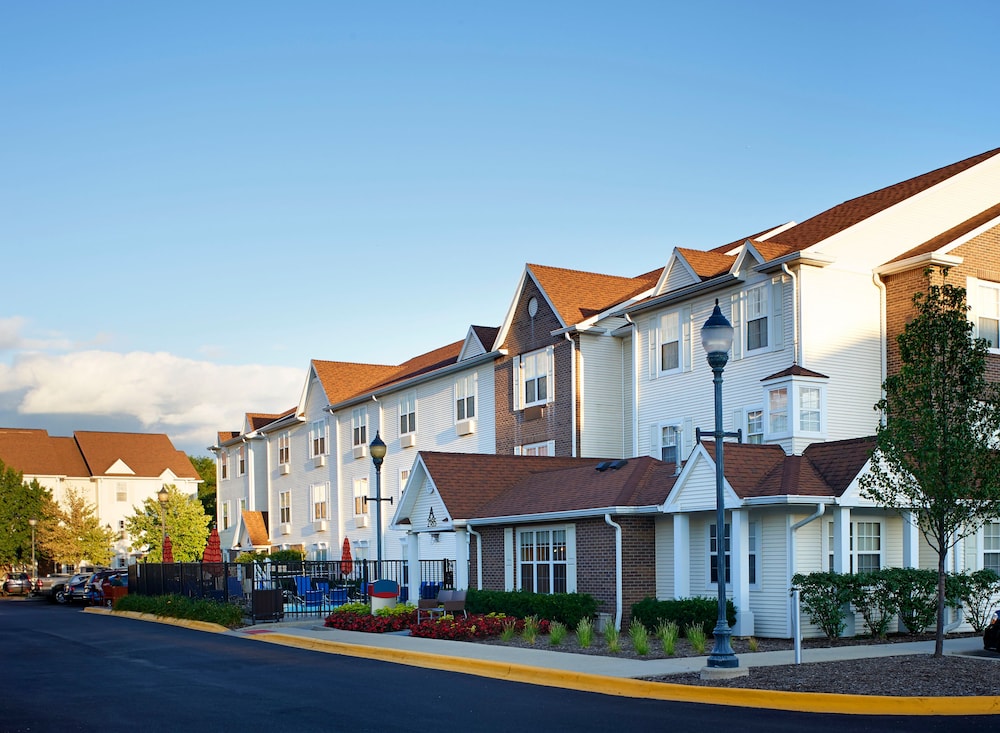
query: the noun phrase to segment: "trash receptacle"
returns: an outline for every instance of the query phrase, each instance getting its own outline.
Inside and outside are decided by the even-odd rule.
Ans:
[[[371,584],[371,607],[373,613],[380,608],[390,608],[395,607],[399,593],[399,585],[395,581],[387,580],[378,580]]]

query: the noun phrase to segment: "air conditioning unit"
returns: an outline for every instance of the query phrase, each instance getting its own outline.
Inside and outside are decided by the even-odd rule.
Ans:
[[[280,526],[280,533],[283,535],[291,535],[291,527],[290,523],[281,523]]]
[[[314,467],[318,468],[326,466],[326,455],[315,455],[313,461],[314,459]]]
[[[290,475],[290,464],[285,463],[280,465],[280,475]]]
[[[416,433],[408,433],[400,436],[400,443],[402,448],[409,448],[415,446],[416,442]]]
[[[476,429],[476,423],[475,419],[467,419],[456,422],[456,431],[459,436],[469,435],[475,433]]]
[[[369,518],[368,515],[360,515],[355,518],[356,527],[360,529],[368,527]]]
[[[365,458],[367,455],[367,445],[362,444],[354,446],[353,451],[353,455],[355,459]]]
[[[314,530],[319,531],[327,531],[327,520],[314,520]]]

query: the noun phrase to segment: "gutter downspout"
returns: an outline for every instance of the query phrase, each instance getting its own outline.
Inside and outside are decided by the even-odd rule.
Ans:
[[[632,331],[632,336],[631,340],[632,348],[632,366],[630,370],[630,376],[632,384],[632,403],[630,407],[632,422],[632,441],[631,456],[638,456],[638,388],[639,384],[638,375],[638,330],[637,325],[632,319],[629,313],[624,313],[625,321],[630,324]]]
[[[482,573],[483,573],[482,552],[482,539],[481,534],[476,531],[473,526],[467,524],[466,527],[470,535],[475,536],[476,537],[477,559],[477,590],[482,590],[483,586]]]
[[[606,513],[604,517],[606,524],[614,528],[615,532],[615,614],[614,626],[617,630],[621,631],[622,609],[622,531],[621,526],[612,521],[610,513]]]
[[[880,367],[881,371],[880,388],[880,397],[885,398],[884,386],[887,376],[887,317],[886,310],[887,308],[886,287],[880,276],[877,272],[873,272],[873,282],[879,291],[880,303],[879,313],[880,317]],[[881,425],[885,425],[886,416],[884,414],[880,416]]]
[[[799,300],[799,291],[797,277],[788,267],[786,263],[782,263],[781,268],[784,273],[788,275],[791,280],[793,288],[792,318],[793,324],[793,349],[795,362],[801,366],[805,366],[802,362],[802,349],[799,337],[800,305]]]
[[[572,396],[571,405],[571,457],[578,457],[577,442],[577,396],[578,384],[576,376],[577,368],[576,362],[577,344],[568,332],[563,335],[570,342],[571,354],[571,372],[572,388],[571,392]],[[582,393],[580,393],[580,400],[582,405]]]
[[[825,515],[826,504],[819,504],[813,514],[792,525],[790,529],[791,540],[790,545],[790,566],[791,574],[794,575],[795,563],[795,535],[798,529]],[[799,621],[799,590],[794,588],[793,593],[794,599],[792,611],[793,615],[794,659],[795,664],[801,664],[801,625]]]

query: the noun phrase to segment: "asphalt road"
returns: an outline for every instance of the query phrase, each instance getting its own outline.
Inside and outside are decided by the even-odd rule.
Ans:
[[[448,733],[462,731],[661,731],[803,731],[910,731],[999,730],[1000,721],[987,718],[900,718],[817,715],[631,699],[502,681],[265,644],[250,639],[116,617],[82,613],[80,609],[15,598],[0,600],[0,731],[125,731],[147,733],[189,731],[230,732],[395,731]]]

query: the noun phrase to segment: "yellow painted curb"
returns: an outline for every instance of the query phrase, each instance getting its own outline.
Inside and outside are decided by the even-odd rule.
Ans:
[[[158,616],[153,614],[127,611],[113,611],[107,608],[93,607],[84,608],[84,612],[103,614],[173,625],[207,632],[222,633],[230,631],[227,627],[215,623],[170,617]]]
[[[349,656],[368,658],[426,668],[460,672],[498,679],[627,697],[804,712],[822,713],[907,716],[987,715],[1000,713],[1000,696],[978,697],[911,697],[869,696],[822,693],[801,693],[735,688],[717,688],[655,682],[582,673],[551,670],[526,665],[465,658],[307,638],[272,631],[252,638],[282,645]]]

